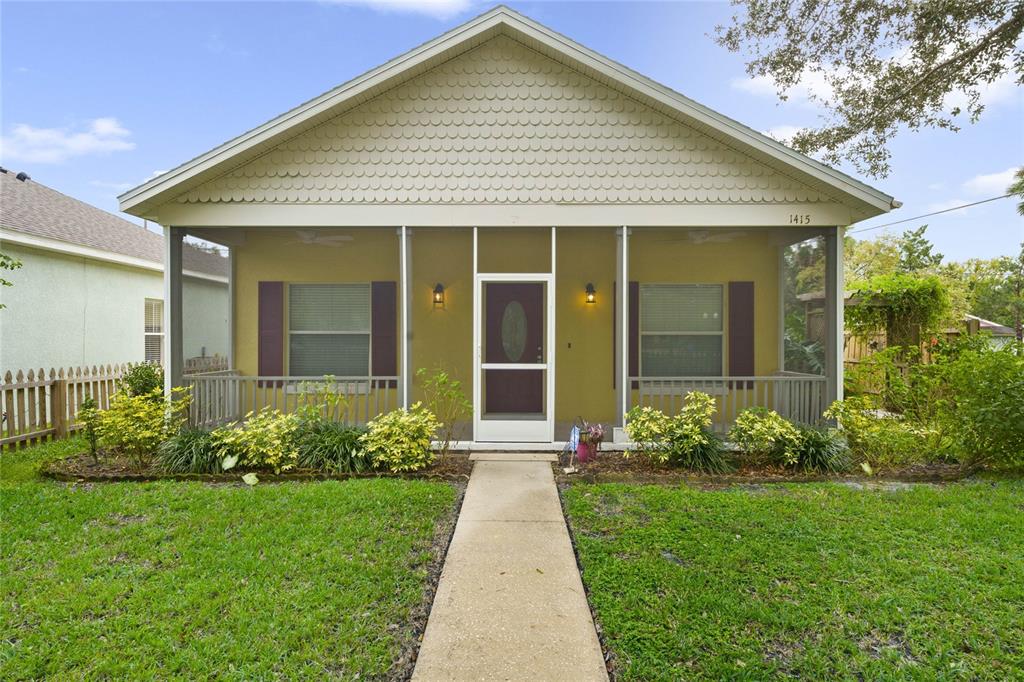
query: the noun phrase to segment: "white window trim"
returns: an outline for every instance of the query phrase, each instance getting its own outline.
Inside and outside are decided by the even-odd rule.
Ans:
[[[643,363],[643,337],[648,336],[721,336],[721,346],[722,350],[719,371],[718,375],[706,375],[708,379],[725,376],[725,368],[727,357],[726,334],[726,312],[728,303],[726,299],[727,287],[721,283],[699,282],[644,282],[640,284],[641,294],[638,298],[639,309],[637,311],[637,317],[640,321],[638,359],[638,372],[640,381],[645,378]],[[707,331],[677,332],[665,331],[645,332],[642,327],[642,290],[645,285],[691,287],[703,286],[708,287],[718,287],[721,291],[722,308],[720,313],[722,317],[722,329],[718,331]],[[675,375],[681,377],[684,375]]]
[[[147,343],[150,337],[159,337],[160,341],[159,352],[159,357],[157,364],[163,366],[165,354],[165,332],[163,323],[164,317],[164,299],[146,297],[144,300],[144,339],[143,358],[144,362],[151,362],[146,356]],[[160,332],[155,332],[148,331],[149,326],[146,313],[146,309],[150,301],[158,302],[160,306],[159,316],[160,324]]]
[[[284,300],[284,316],[287,342],[284,349],[284,366],[286,370],[287,376],[291,376],[291,339],[293,335],[344,335],[367,336],[369,340],[367,356],[367,371],[365,387],[357,386],[354,393],[369,393],[369,381],[373,376],[373,313],[372,282],[347,282],[287,282]],[[307,284],[344,286],[349,285],[367,286],[370,292],[367,331],[292,331],[290,323],[290,287],[294,285],[307,285]],[[303,391],[298,384],[288,384],[286,393],[302,393]],[[310,382],[315,379],[323,377],[311,377]]]

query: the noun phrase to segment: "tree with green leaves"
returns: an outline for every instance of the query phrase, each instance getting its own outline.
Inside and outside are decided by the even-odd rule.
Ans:
[[[769,78],[783,100],[798,85],[814,82],[821,84],[808,95],[825,109],[822,127],[801,129],[791,141],[793,148],[804,153],[819,153],[828,164],[848,160],[862,172],[880,178],[890,173],[890,153],[885,145],[901,129],[938,128],[957,131],[964,114],[974,124],[984,112],[983,87],[1008,76],[1024,84],[1024,50],[1018,40],[1024,31],[1024,3],[1019,0],[936,0],[921,2],[902,0],[732,0],[737,9],[730,25],[717,27],[717,42],[731,51],[744,53],[748,59],[746,67],[749,76]]]
[[[1018,198],[1017,210],[1018,214],[1024,216],[1024,165],[1015,172],[1014,179],[1008,188],[1006,193]]]
[[[924,236],[928,225],[923,225],[918,229],[905,231],[897,241],[900,253],[899,270],[906,273],[928,272],[933,271],[942,264],[944,254],[933,252],[933,244]]]
[[[22,267],[22,262],[4,253],[0,252],[0,271],[7,270],[13,271]],[[4,277],[0,276],[0,287],[12,287],[14,283]],[[0,302],[0,310],[6,307],[5,303]]]

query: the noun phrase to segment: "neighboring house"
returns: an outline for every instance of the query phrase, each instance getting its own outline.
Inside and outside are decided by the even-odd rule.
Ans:
[[[501,6],[120,196],[122,210],[168,227],[170,319],[190,322],[179,310],[181,238],[190,233],[230,247],[233,263],[234,378],[195,379],[197,420],[210,425],[264,404],[287,406],[303,391],[300,377],[341,376],[357,419],[422,398],[414,370],[441,366],[464,381],[476,407],[469,437],[476,441],[553,442],[578,417],[620,426],[629,407],[641,403],[678,411],[685,393],[698,388],[718,396],[722,428],[740,408],[765,404],[798,419],[815,420],[842,388],[842,227],[898,207],[892,197],[804,156]],[[782,348],[781,249],[818,235],[826,242],[828,314],[826,377],[785,374]],[[180,356],[171,353],[169,383],[182,382]]]
[[[22,268],[4,274],[14,285],[0,291],[5,308],[0,311],[0,372],[87,366],[143,361],[164,362],[164,326],[163,237],[140,226],[65,195],[19,174],[4,169],[0,174],[0,250],[22,262]],[[183,247],[183,314],[190,319],[189,331],[184,337],[184,358],[228,353],[228,258],[187,246]]]
[[[989,334],[989,345],[994,348],[1002,348],[1011,343],[1016,339],[1016,333],[1013,328],[973,315],[966,315],[964,319],[965,325],[971,333],[981,332]],[[961,330],[947,330],[947,333],[954,332],[958,332]]]

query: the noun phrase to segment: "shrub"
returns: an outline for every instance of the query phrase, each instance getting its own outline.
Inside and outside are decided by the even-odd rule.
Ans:
[[[257,413],[249,412],[243,424],[232,423],[214,430],[211,435],[224,469],[231,469],[235,458],[247,467],[272,469],[276,474],[293,468],[299,456],[294,437],[299,425],[299,416],[295,414],[285,414],[275,409],[265,408]]]
[[[133,395],[125,391],[117,392],[111,400],[109,409],[100,413],[97,426],[99,440],[104,446],[123,453],[139,468],[149,463],[150,458],[164,440],[178,432],[186,421],[191,397],[185,389],[176,389],[170,398],[165,398],[159,388],[147,394]]]
[[[987,464],[999,467],[1011,467],[1024,465],[1024,356],[1021,349],[1013,344],[1003,349],[977,348],[962,349],[947,361],[943,358],[938,364],[950,396],[946,409],[939,416],[952,439],[959,458],[964,462],[975,465]]]
[[[431,449],[431,440],[440,425],[433,414],[418,401],[409,410],[399,409],[379,416],[370,421],[367,432],[360,437],[360,443],[364,445],[375,467],[387,469],[392,472],[413,471],[426,467],[433,462],[435,456]]]
[[[796,446],[796,465],[807,471],[838,472],[846,470],[850,466],[849,448],[844,438],[836,429],[801,426],[798,431],[799,435],[798,442]]]
[[[334,473],[358,473],[373,469],[373,461],[360,440],[361,436],[367,432],[366,428],[347,425],[325,419],[302,421],[295,437],[298,454],[298,466],[305,468]]]
[[[836,420],[847,440],[852,454],[857,460],[867,462],[873,466],[894,466],[924,462],[941,457],[941,453],[928,445],[939,440],[939,435],[932,429],[897,415],[886,414],[877,409],[867,396],[855,396],[832,404],[824,414],[826,418]]]
[[[730,440],[749,454],[760,459],[767,459],[772,463],[790,466],[797,464],[799,458],[797,450],[800,443],[800,431],[790,422],[775,412],[763,407],[754,407],[742,411],[737,417],[729,433]]]
[[[164,383],[163,369],[159,365],[144,363],[130,366],[121,379],[121,387],[130,395],[134,396],[151,395],[158,391],[162,391]]]
[[[78,418],[83,427],[82,431],[89,446],[89,450],[94,462],[98,462],[99,425],[100,415],[95,399],[90,396],[86,396],[81,402],[78,414]]]
[[[628,412],[626,430],[636,451],[644,454],[659,462],[707,473],[722,473],[730,469],[722,441],[710,428],[716,407],[714,398],[702,392],[691,392],[686,396],[682,413],[670,418],[662,412],[650,407],[634,407]]]
[[[172,473],[218,473],[222,471],[221,463],[222,459],[212,433],[201,429],[193,428],[185,428],[177,434],[173,435],[160,446],[158,452],[158,464],[164,471]]]
[[[444,455],[448,454],[454,435],[455,424],[458,419],[471,416],[473,409],[471,401],[467,399],[462,389],[461,382],[449,376],[449,374],[440,368],[430,371],[421,367],[416,374],[422,383],[427,408],[436,415],[440,422],[440,454]]]

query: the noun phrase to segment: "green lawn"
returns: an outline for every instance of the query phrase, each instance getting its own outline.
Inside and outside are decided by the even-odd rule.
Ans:
[[[410,612],[421,606],[436,524],[451,513],[457,492],[448,484],[388,479],[247,486],[215,486],[193,483],[67,485],[37,480],[33,473],[38,463],[80,445],[59,443],[19,453],[5,453],[0,460],[0,679],[44,678],[227,678],[231,679],[384,677],[411,640]]]
[[[840,485],[809,484],[722,491],[623,485],[575,485],[565,492],[565,501],[593,607],[624,679],[760,679],[795,676],[810,679],[959,679],[1000,680],[1024,678],[1024,481],[1002,481],[884,491],[853,490]]]

